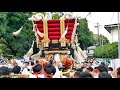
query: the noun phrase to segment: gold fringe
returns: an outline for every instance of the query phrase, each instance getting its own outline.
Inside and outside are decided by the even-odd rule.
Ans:
[[[77,24],[77,18],[75,18],[75,22],[73,32],[71,38],[71,43],[75,42],[75,37],[76,39],[75,35]]]
[[[42,39],[42,43],[46,44],[44,45],[47,46],[49,45],[47,44],[51,41],[50,40],[48,37],[48,29],[47,18],[44,18],[43,21],[43,25],[44,33],[45,35],[43,41]]]
[[[60,24],[61,36],[63,35],[65,28],[65,26],[64,17],[61,17],[60,20]],[[61,42],[61,46],[64,46],[67,41],[68,40],[64,37],[62,38],[60,38],[59,41]]]
[[[37,49],[39,46],[39,39],[37,33],[37,25],[35,25],[34,29],[35,27],[35,33],[36,39]]]

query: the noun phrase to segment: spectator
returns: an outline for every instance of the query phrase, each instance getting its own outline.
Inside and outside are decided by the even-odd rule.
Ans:
[[[71,76],[70,77],[71,74],[69,69],[63,68],[62,71],[62,78],[70,78]]]
[[[109,61],[108,63],[107,61],[107,66],[110,67],[111,66]]]
[[[36,65],[39,64],[39,61],[37,60],[35,61]]]
[[[46,64],[44,67],[44,73],[46,78],[52,78],[56,72],[56,68],[51,64]]]
[[[101,65],[105,65],[105,63],[103,62],[101,62]]]
[[[109,73],[105,72],[101,72],[99,75],[99,78],[112,78],[112,77]]]
[[[96,73],[97,73],[97,71],[98,67],[96,67],[98,66],[94,67],[93,71]]]
[[[120,78],[120,67],[118,68],[117,69],[117,78]]]
[[[74,78],[95,78],[92,76],[93,75],[88,72],[81,72],[77,71],[76,73],[75,71]]]
[[[113,69],[112,67],[108,67],[108,72],[112,77],[113,78],[114,78],[114,74]]]
[[[75,71],[78,71],[82,72],[83,70],[83,68],[79,68]]]
[[[4,66],[3,65],[0,69],[0,74],[3,75],[9,75],[9,68]]]
[[[87,73],[88,71],[89,73],[93,71],[93,68],[92,67],[88,67],[87,69]]]
[[[97,69],[97,73],[100,74],[102,72],[107,72],[108,74],[108,67],[105,65],[99,65]]]
[[[21,68],[20,66],[14,66],[14,68],[12,70],[13,73],[16,74],[20,74]]]
[[[88,67],[86,71],[90,73],[94,78],[98,78],[98,74],[96,73],[92,67]],[[97,68],[97,67],[96,66],[96,68]]]
[[[81,72],[81,78],[94,78],[91,73],[87,72]]]
[[[30,74],[29,78],[44,78],[44,74],[42,72],[42,65],[38,64],[34,66],[33,69],[33,74]]]
[[[74,78],[80,78],[81,77],[81,73],[78,71],[77,70],[74,74]]]
[[[91,67],[93,62],[91,61],[89,61],[87,65],[89,66],[87,67]]]
[[[33,71],[34,63],[32,60],[27,67],[30,71],[31,73]]]

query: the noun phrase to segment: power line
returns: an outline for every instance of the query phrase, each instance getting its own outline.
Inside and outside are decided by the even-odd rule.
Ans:
[[[91,15],[91,12],[89,12],[85,18],[87,18],[88,15]]]

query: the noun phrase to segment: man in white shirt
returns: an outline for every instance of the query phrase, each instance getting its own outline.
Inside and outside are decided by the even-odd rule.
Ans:
[[[38,64],[34,66],[33,69],[33,73],[29,75],[29,78],[44,78],[44,75],[42,69],[42,65]]]
[[[44,66],[44,70],[45,78],[60,78],[60,72],[58,67],[60,62],[61,62],[60,59],[60,55],[59,54],[55,54],[54,57],[53,63],[48,64]]]

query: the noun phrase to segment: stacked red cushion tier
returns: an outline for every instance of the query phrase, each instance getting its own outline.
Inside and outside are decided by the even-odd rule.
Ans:
[[[48,38],[51,40],[57,40],[55,39],[59,40],[61,36],[60,27],[60,20],[50,20],[46,21],[48,22]],[[65,37],[70,40],[71,40],[71,36],[74,28],[75,19],[71,19],[73,20],[65,20],[65,29],[68,25],[68,31]],[[44,32],[43,27],[43,22],[41,19],[40,21],[36,21],[33,23],[37,24],[37,27],[39,31],[43,33]],[[39,35],[39,40],[42,40],[43,38],[42,39]]]

